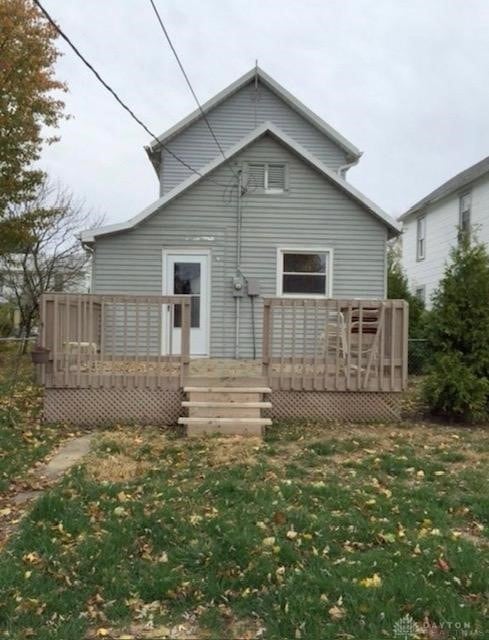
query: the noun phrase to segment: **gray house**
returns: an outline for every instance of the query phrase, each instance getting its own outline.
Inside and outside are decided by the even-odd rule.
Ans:
[[[259,68],[254,68],[202,106],[220,146],[216,144],[200,111],[195,111],[151,143],[146,150],[159,182],[160,197],[143,211],[126,222],[83,232],[80,240],[93,251],[92,290],[94,294],[191,295],[190,354],[197,356],[248,358],[261,356],[262,298],[335,299],[381,299],[386,297],[386,242],[399,232],[399,224],[345,180],[346,171],[362,156],[358,149]],[[167,319],[162,330],[162,354],[179,353],[182,321],[177,309]]]

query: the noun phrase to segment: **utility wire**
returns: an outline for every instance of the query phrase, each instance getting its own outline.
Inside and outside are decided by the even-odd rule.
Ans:
[[[175,48],[154,1],[155,0],[149,0],[162,31],[171,49],[192,95],[213,138],[221,154],[226,162],[229,163],[229,167],[236,178],[238,178],[238,175],[230,164],[220,143],[200,102],[192,85],[183,65]]]
[[[115,99],[119,104],[153,139],[158,140],[158,136],[153,133],[145,124],[119,96],[116,92],[101,76],[93,66],[84,56],[54,20],[47,10],[43,6],[39,0],[33,0],[36,5],[48,21],[79,58],[88,68],[103,86]],[[201,177],[205,177],[199,171],[183,160],[163,143],[159,144],[174,158],[181,164],[194,173]],[[220,184],[213,180],[219,186],[225,186]]]

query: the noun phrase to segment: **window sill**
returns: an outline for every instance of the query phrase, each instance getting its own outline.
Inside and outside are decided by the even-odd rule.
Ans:
[[[277,197],[281,198],[283,197],[287,197],[291,194],[288,190],[277,192],[273,191],[269,191],[262,189],[256,189],[258,190],[246,192],[246,195],[251,196],[258,196],[270,198],[273,197]]]

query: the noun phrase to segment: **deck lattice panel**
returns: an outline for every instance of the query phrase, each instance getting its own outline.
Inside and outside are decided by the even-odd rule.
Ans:
[[[272,408],[266,413],[274,419],[313,418],[319,419],[359,422],[400,420],[401,414],[402,393],[344,392],[284,391],[274,391],[271,396]]]
[[[125,424],[132,423],[146,425],[150,424],[159,425],[176,425],[181,413],[181,404],[183,397],[183,392],[179,390],[119,389],[76,389],[46,388],[44,395],[44,421],[49,422],[66,422],[76,425]]]

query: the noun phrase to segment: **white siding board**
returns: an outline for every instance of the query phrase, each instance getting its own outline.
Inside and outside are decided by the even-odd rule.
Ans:
[[[272,195],[249,193],[242,199],[242,271],[249,277],[259,278],[263,296],[276,296],[276,247],[298,246],[322,246],[334,249],[333,280],[333,297],[385,297],[384,259],[387,230],[382,223],[335,186],[268,135],[254,143],[237,157],[237,162],[242,163],[254,160],[288,163],[290,191],[286,194]],[[209,248],[211,252],[211,355],[215,357],[233,357],[235,338],[235,304],[231,285],[236,266],[236,196],[230,202],[223,189],[210,179],[225,185],[231,178],[229,167],[222,165],[210,176],[192,187],[137,227],[110,237],[101,237],[95,242],[94,289],[96,293],[123,293],[160,294],[162,289],[162,248]],[[251,308],[249,299],[244,297],[241,306],[240,357],[252,356]],[[258,355],[261,342],[261,299],[257,303],[257,335]]]

